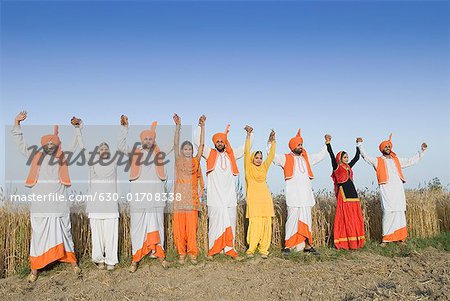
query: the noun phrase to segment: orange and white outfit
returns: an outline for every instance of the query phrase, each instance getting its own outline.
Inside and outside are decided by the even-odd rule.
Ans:
[[[209,242],[209,250],[208,255],[211,256],[219,253],[223,250],[225,254],[236,258],[238,255],[234,248],[235,233],[236,225],[236,208],[237,204],[236,189],[236,178],[239,172],[236,161],[244,156],[244,146],[232,149],[227,138],[229,127],[228,125],[225,133],[216,133],[212,140],[214,144],[220,139],[224,142],[226,146],[224,151],[220,152],[213,148],[209,149],[205,147],[203,152],[203,156],[207,161],[207,200],[209,223],[209,230],[208,234]],[[197,148],[199,148],[201,127],[199,126],[195,134],[194,141]]]
[[[303,148],[301,156],[292,152],[284,155],[276,154],[273,163],[283,168],[286,186],[287,219],[285,229],[285,248],[295,248],[299,251],[304,249],[305,245],[306,238],[312,246],[312,240],[311,227],[312,223],[311,208],[315,205],[315,201],[312,189],[311,183],[314,177],[311,167],[322,161],[327,156],[327,149],[325,145],[318,154],[308,154]],[[295,137],[290,140],[289,147],[293,151],[299,143],[304,143],[299,131]]]
[[[375,158],[368,155],[361,141],[357,145],[359,148],[362,156],[365,161],[373,166],[377,174],[377,178],[381,195],[381,203],[383,212],[382,223],[383,236],[382,241],[386,242],[405,241],[407,236],[406,211],[406,198],[403,184],[406,182],[402,169],[417,164],[424,154],[424,151],[420,150],[412,158],[400,158],[391,150],[391,159],[384,156]],[[379,148],[381,152],[389,144],[392,150],[391,134],[390,139],[380,143]]]
[[[179,255],[184,255],[188,254],[195,257],[198,257],[197,236],[198,214],[200,207],[199,188],[204,189],[203,177],[201,172],[200,161],[197,157],[189,158],[185,158],[180,155],[176,160],[175,164],[176,170],[176,179],[174,191],[175,196],[174,207],[174,218],[173,223],[175,244]]]
[[[119,135],[118,146],[119,151],[129,155],[131,161],[130,178],[130,194],[133,199],[129,202],[130,208],[130,227],[132,246],[133,262],[139,262],[145,255],[150,254],[161,259],[165,257],[164,246],[164,214],[166,203],[166,199],[163,194],[165,191],[164,184],[166,177],[163,162],[155,162],[155,156],[160,157],[158,152],[162,152],[167,155],[174,149],[171,146],[161,150],[155,142],[154,146],[150,151],[139,147],[130,151],[126,143],[128,132],[128,127],[121,125],[121,130]],[[141,131],[140,138],[143,142],[145,137],[150,137],[155,141],[156,135],[156,127],[157,123],[153,122],[150,130]],[[156,161],[160,160],[156,157]]]
[[[29,173],[25,185],[31,189],[31,193],[44,199],[44,201],[32,201],[30,208],[31,230],[30,259],[31,270],[38,270],[55,261],[72,263],[76,263],[75,251],[71,233],[70,209],[69,202],[66,197],[66,190],[71,184],[67,163],[64,158],[61,146],[61,142],[58,136],[58,126],[54,126],[54,134],[46,135],[41,138],[41,146],[47,145],[47,143],[52,142],[57,145],[58,149],[54,155],[48,155],[41,151],[33,152],[26,143],[20,126],[15,125],[11,131],[13,139],[21,153],[28,158],[32,159]],[[44,197],[52,195],[62,197],[62,199],[53,201],[49,200],[45,201]],[[74,151],[77,144],[75,139],[70,150]],[[76,135],[80,134],[79,129],[76,127]]]

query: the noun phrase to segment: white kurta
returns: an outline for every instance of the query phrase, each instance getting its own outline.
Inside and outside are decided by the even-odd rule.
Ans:
[[[228,227],[232,227],[233,239],[233,247],[234,245],[235,235],[237,198],[236,193],[236,178],[238,177],[233,175],[230,159],[225,151],[218,154],[215,164],[215,168],[207,174],[207,199],[209,223],[209,231],[208,236],[210,250],[217,239],[223,235]],[[235,159],[237,160],[243,157],[245,145],[233,149]],[[198,149],[200,142],[200,138],[201,128],[199,125],[194,137],[194,143]],[[211,149],[205,147],[203,152],[203,156],[206,160],[210,155]],[[224,247],[225,252],[231,251],[232,247]],[[251,134],[250,142],[252,145],[253,134]]]
[[[65,256],[65,260],[72,262],[76,262],[74,251],[74,246],[71,232],[70,209],[70,204],[66,197],[66,186],[60,183],[59,172],[59,164],[50,164],[51,157],[45,154],[39,170],[37,182],[31,189],[31,193],[42,197],[54,194],[65,197],[64,199],[56,201],[32,201],[30,208],[31,229],[30,260],[32,260],[32,269],[39,269],[51,262],[62,258],[58,256]],[[14,126],[11,131],[12,137],[18,148],[21,153],[29,159],[33,151],[29,150],[22,133],[20,126]],[[77,136],[81,135],[80,128],[75,128],[76,135],[73,143],[67,150],[73,152],[77,145]],[[55,252],[55,248],[62,246],[60,251]],[[33,262],[36,262],[34,267]]]
[[[117,165],[118,159],[116,159],[106,166],[99,163],[89,166],[89,193],[92,199],[87,203],[86,208],[89,218],[103,219],[110,218],[119,218],[119,212],[118,199],[116,202],[114,194],[117,194]],[[94,162],[98,161],[99,157],[97,154]],[[109,158],[104,160],[110,160]]]
[[[140,177],[130,183],[130,192],[132,195],[132,200],[130,203],[130,220],[131,225],[130,229],[132,244],[132,251],[135,259],[135,254],[146,248],[147,243],[146,239],[149,233],[158,231],[159,237],[159,245],[164,249],[164,210],[166,203],[163,193],[165,192],[164,182],[158,176],[156,166],[153,162],[152,164],[142,164]],[[118,146],[118,150],[128,155],[131,151],[127,145],[126,141],[129,128],[122,126],[119,135]],[[148,161],[146,159],[148,155],[148,150],[140,149],[143,153],[142,160],[150,162],[154,161],[154,152]],[[173,146],[169,146],[159,149],[167,155],[173,150]]]
[[[32,217],[59,217],[64,216],[69,213],[70,205],[66,198],[66,186],[60,183],[59,172],[59,164],[50,164],[52,156],[44,155],[39,171],[37,183],[31,188],[31,193],[43,197],[50,197],[51,195],[64,197],[64,201],[35,201],[31,202],[30,211]],[[12,137],[17,146],[19,152],[23,154],[28,160],[33,153],[25,141],[20,126],[14,126],[11,131]],[[79,128],[75,128],[76,135],[74,141],[66,150],[73,152],[77,145],[77,136],[81,134]]]
[[[403,182],[402,181],[399,175],[393,159],[382,156],[386,163],[388,176],[388,180],[386,184],[379,185],[381,195],[382,211],[406,211],[406,200]],[[419,150],[412,158],[398,158],[402,169],[417,164],[423,156],[424,152]],[[368,155],[362,143],[357,143],[362,156],[365,161],[373,166],[375,170],[377,169],[378,159]]]
[[[207,205],[215,207],[234,207],[237,205],[236,188],[236,181],[237,177],[233,175],[230,158],[229,158],[225,151],[218,154],[214,170],[207,174]],[[245,145],[239,147],[233,148],[234,155],[236,160],[242,158],[244,154],[244,149]],[[199,148],[201,128],[199,125],[194,137],[194,142],[197,148]],[[211,149],[206,147],[204,147],[203,156],[206,160],[209,157]],[[253,134],[251,133],[250,142],[252,145],[253,138]]]
[[[117,168],[118,158],[110,159],[106,159],[101,163],[99,162],[100,158],[96,153],[94,160],[95,164],[89,167],[89,193],[92,198],[87,201],[86,208],[90,222],[92,243],[92,261],[96,263],[104,263],[108,265],[114,265],[118,263],[118,235],[119,213],[118,201],[114,195],[117,193]],[[78,140],[80,148],[85,149],[84,142],[81,135]]]
[[[286,204],[290,207],[311,207],[315,205],[315,201],[312,189],[311,180],[309,176],[306,164],[304,157],[295,155],[294,158],[294,174],[292,178],[286,181]],[[324,145],[320,152],[316,154],[309,154],[308,156],[311,167],[322,161],[327,156],[327,149]],[[273,163],[284,169],[285,161],[285,155],[276,154]]]
[[[141,164],[141,174],[138,179],[130,182],[130,192],[132,195],[132,200],[130,203],[130,210],[133,211],[148,211],[146,212],[154,211],[155,208],[164,208],[166,204],[165,198],[163,196],[165,189],[164,185],[165,181],[161,180],[157,174],[156,164],[153,163],[149,164]],[[118,146],[118,150],[128,155],[131,151],[126,142],[128,131],[127,127],[122,126],[119,136]],[[147,161],[148,151],[141,148],[143,155],[142,160],[150,162],[153,162],[155,154],[153,152]],[[160,147],[161,152],[165,152],[166,156],[172,152],[174,146],[167,146],[165,147]]]
[[[315,204],[315,200],[312,188],[312,181],[309,177],[308,171],[305,158],[294,154],[294,170],[293,177],[286,181],[286,203],[288,208],[286,225],[285,226],[285,242],[297,235],[306,235],[306,233],[300,233],[299,222],[308,226],[308,232],[312,231],[311,226],[312,222],[311,209]],[[316,154],[308,154],[309,162],[311,167],[322,161],[327,156],[327,149],[324,145],[320,152]],[[273,163],[284,169],[286,159],[285,155],[276,154]],[[298,251],[303,250],[305,246],[305,242],[302,242],[295,246]],[[310,240],[308,243],[313,244]]]
[[[382,156],[382,159],[385,161],[387,169],[388,179],[387,183],[379,185],[381,196],[381,204],[383,212],[382,221],[383,241],[388,242],[392,241],[390,237],[395,233],[401,229],[406,228],[406,217],[405,213],[406,209],[406,198],[403,183],[398,173],[395,163],[393,159]],[[423,157],[424,151],[421,150],[414,156],[410,158],[398,158],[402,169],[414,165]],[[378,168],[378,159],[368,155],[362,143],[356,144],[359,148],[362,156],[365,161],[373,166],[375,170]],[[403,235],[397,236],[396,240],[406,238],[406,229]]]

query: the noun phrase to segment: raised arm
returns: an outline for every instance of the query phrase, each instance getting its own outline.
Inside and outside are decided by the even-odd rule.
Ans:
[[[71,123],[74,127],[75,131],[75,135],[73,139],[72,138],[72,143],[64,150],[74,154],[78,146],[80,146],[80,150],[84,150],[84,144],[81,138],[81,136],[82,120],[74,116],[71,120]]]
[[[271,130],[271,132],[269,136],[269,140],[268,142],[270,145],[270,149],[268,155],[263,164],[267,171],[270,166],[270,165],[274,160],[276,149],[275,131],[273,130]]]
[[[250,163],[251,165],[251,155],[250,151],[251,151],[250,141],[251,133],[253,132],[253,128],[247,125],[244,129],[246,130],[246,137],[244,149],[244,165],[245,167],[249,166]]]
[[[173,146],[175,159],[178,159],[180,154],[180,149],[179,142],[181,123],[181,118],[176,114],[174,114],[173,119],[175,123],[174,143]]]
[[[278,166],[282,168],[284,168],[285,160],[285,155],[281,154],[276,154],[275,152],[273,162],[273,164]],[[268,143],[266,149],[267,157],[269,154],[272,146],[271,143]]]
[[[359,148],[360,152],[361,155],[366,162],[371,165],[375,168],[377,167],[377,159],[368,155],[363,145],[363,140],[362,138],[358,138],[360,139],[357,143],[357,148]]]
[[[358,147],[356,147],[356,152],[354,157],[349,164],[350,167],[352,167],[356,164],[360,157],[360,151]],[[358,144],[358,139],[357,142]]]
[[[22,111],[16,116],[14,121],[14,125],[11,131],[11,134],[14,141],[20,153],[27,157],[31,156],[32,152],[29,148],[24,139],[22,130],[21,129],[21,122],[25,120],[27,117],[27,113],[26,111]]]
[[[338,165],[336,161],[336,158],[332,149],[331,143],[327,143],[326,145],[328,153],[329,153],[330,157],[333,170],[333,171],[337,169],[338,167]]]
[[[201,115],[199,119],[199,124],[201,129],[200,132],[200,140],[196,157],[200,161],[204,151],[205,132],[205,125],[206,117],[205,115]]]
[[[315,165],[319,163],[323,160],[325,159],[327,152],[327,148],[325,144],[320,151],[319,153],[309,155],[309,161],[311,165]],[[331,141],[331,135],[327,134],[325,136],[325,141],[326,143],[330,143]]]
[[[199,123],[197,129],[194,134],[194,143],[195,147],[199,150],[201,142],[202,131],[202,127],[199,120]],[[203,144],[203,148],[202,155],[205,159],[208,158],[208,157],[210,153],[210,149],[206,147]],[[205,130],[203,125],[203,131]],[[206,117],[205,118],[206,120]]]
[[[234,154],[236,159],[239,159],[243,157],[244,156],[245,148],[245,142],[244,145],[241,146],[234,149]],[[250,148],[252,147],[253,139],[253,132],[252,132],[251,131],[249,138],[249,142]],[[253,131],[253,128],[252,130]]]
[[[424,154],[427,148],[427,144],[425,143],[424,142],[421,146],[421,148],[413,157],[407,158],[399,158],[400,164],[402,168],[406,168],[412,166],[416,164],[420,161]]]
[[[79,133],[77,133],[76,138],[77,136],[77,140],[78,146],[79,146],[81,150],[85,150],[86,148],[83,137],[82,132],[83,127],[83,123],[81,121],[79,128]]]
[[[119,133],[117,148],[118,151],[123,153],[128,156],[129,152],[130,154],[129,148],[127,144],[128,129],[128,125],[129,125],[127,116],[123,115],[121,117],[121,127]]]

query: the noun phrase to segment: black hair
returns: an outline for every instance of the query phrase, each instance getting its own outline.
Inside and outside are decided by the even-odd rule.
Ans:
[[[261,157],[263,157],[263,155],[262,151],[259,151],[259,150],[255,152],[254,156],[255,158],[257,154],[261,154]]]
[[[186,140],[187,141],[184,141],[181,145],[180,149],[182,149],[187,145],[191,146],[192,150],[193,149],[193,145],[190,141]]]

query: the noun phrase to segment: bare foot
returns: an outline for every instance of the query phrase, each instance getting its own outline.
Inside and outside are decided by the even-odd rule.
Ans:
[[[193,265],[194,265],[198,264],[197,257],[193,255],[188,256],[190,257],[190,260]]]
[[[31,283],[35,282],[38,278],[38,271],[36,270],[32,270],[30,274],[28,275],[27,280],[27,281]]]
[[[78,276],[81,275],[82,270],[81,269],[78,265],[74,265],[76,266],[72,266],[72,271],[73,269],[74,274]]]
[[[158,260],[161,264],[164,269],[168,269],[169,267],[169,263],[163,258],[158,258]]]
[[[129,272],[132,273],[136,272],[138,268],[138,263],[136,262],[132,262],[129,268]]]
[[[178,263],[184,265],[185,263],[186,255],[179,255]]]
[[[99,263],[98,262],[97,267],[99,270],[104,270],[105,268],[105,264],[103,263]]]

